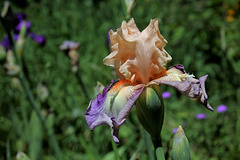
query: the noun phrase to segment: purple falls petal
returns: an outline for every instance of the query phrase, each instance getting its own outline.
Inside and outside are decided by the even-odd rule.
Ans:
[[[208,109],[212,111],[214,111],[214,109],[209,105],[208,101],[208,97],[205,90],[205,82],[208,76],[209,75],[205,75],[205,76],[199,78],[199,80],[194,78],[186,78],[186,80],[184,81],[163,81],[159,83],[161,84],[165,84],[171,86],[175,88],[182,93],[188,97],[198,101]]]
[[[115,142],[115,143],[119,143],[118,136],[119,129],[120,127],[124,122],[128,116],[129,113],[135,102],[141,93],[144,87],[144,85],[140,85],[134,86],[131,82],[127,82],[117,81],[119,82],[114,82],[109,85],[104,89],[102,94],[98,94],[97,98],[91,101],[85,113],[86,120],[91,130],[100,125],[107,125],[111,127],[111,131],[112,137]]]
[[[184,66],[180,64],[179,64],[172,66],[167,69],[175,68],[181,71],[183,74],[187,72],[184,70]]]
[[[190,98],[198,101],[208,109],[212,111],[215,110],[209,105],[208,101],[208,97],[206,93],[205,86],[205,82],[208,76],[208,75],[203,76],[198,79],[192,78],[192,76],[187,74],[186,73],[183,66],[181,65],[176,65],[174,66],[169,68],[166,75],[157,79],[153,80],[155,83],[168,85],[173,87],[175,88],[183,94]]]

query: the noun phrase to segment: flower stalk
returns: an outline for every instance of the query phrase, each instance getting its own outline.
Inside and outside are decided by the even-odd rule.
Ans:
[[[82,79],[81,72],[80,74],[79,59],[79,55],[78,51],[77,51],[80,45],[80,43],[78,42],[69,41],[65,41],[60,45],[59,49],[63,51],[68,58],[70,59],[71,63],[71,69],[72,71],[75,75],[82,89],[85,96],[88,100],[90,100],[90,96],[89,95]]]

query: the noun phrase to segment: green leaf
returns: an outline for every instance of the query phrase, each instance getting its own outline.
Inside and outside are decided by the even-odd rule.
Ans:
[[[164,151],[162,147],[158,147],[156,150],[156,154],[157,160],[165,160]]]
[[[34,159],[39,159],[41,157],[42,143],[42,125],[35,111],[33,111],[31,117],[30,121],[29,134],[29,155]]]

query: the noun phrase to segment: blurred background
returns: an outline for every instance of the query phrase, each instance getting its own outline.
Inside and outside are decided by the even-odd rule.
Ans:
[[[127,5],[122,1],[100,0],[73,0],[69,1],[59,0],[10,0],[13,13],[22,13],[26,15],[25,20],[31,22],[31,35],[26,37],[24,49],[22,54],[24,70],[29,87],[47,127],[43,126],[36,113],[32,108],[21,82],[17,76],[9,74],[6,69],[7,59],[1,58],[0,81],[0,160],[15,158],[19,150],[25,153],[32,159],[52,160],[57,159],[46,130],[54,133],[63,159],[86,160],[94,160],[99,159],[108,160],[115,159],[113,148],[117,146],[112,143],[109,126],[98,126],[92,133],[88,127],[84,115],[90,100],[85,96],[81,83],[82,81],[91,99],[95,98],[97,82],[101,82],[106,87],[112,79],[117,80],[117,76],[112,73],[112,69],[102,63],[103,58],[110,53],[107,42],[107,33],[110,28],[115,30],[120,26],[122,21],[133,17],[140,31],[147,27],[151,19],[157,18],[159,22],[159,28],[160,32],[168,42],[165,49],[174,59],[167,65],[183,64],[187,72],[194,75],[198,78],[207,74],[206,88],[209,98],[209,102],[215,111],[211,112],[198,103],[187,98],[170,87],[161,86],[162,90],[170,95],[164,99],[165,105],[165,117],[162,132],[163,145],[169,155],[171,152],[171,148],[174,128],[182,125],[190,143],[192,160],[199,160],[207,159],[214,160],[220,160],[224,159],[235,160],[240,159],[240,55],[240,0],[201,0],[197,1],[191,0],[136,0],[127,13]],[[120,159],[150,159],[145,142],[147,137],[136,117],[135,109],[133,108],[129,117],[120,130],[120,143],[117,147]],[[72,72],[71,59],[58,47],[66,40],[79,42],[80,46],[77,50],[79,54],[78,73]],[[0,27],[0,39],[2,47],[7,34],[2,24]],[[38,39],[34,38],[33,32],[44,37],[44,43],[39,43]],[[4,1],[0,1],[0,9],[4,7]]]

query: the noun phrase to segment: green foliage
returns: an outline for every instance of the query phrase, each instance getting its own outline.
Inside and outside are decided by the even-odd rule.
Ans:
[[[138,0],[131,12],[140,30],[144,29],[152,18],[158,18],[160,33],[169,41],[165,49],[174,58],[169,65],[178,64],[183,64],[187,72],[194,74],[197,78],[206,74],[210,75],[206,83],[206,87],[210,103],[214,108],[223,103],[229,107],[225,113],[209,112],[199,104],[182,96],[170,87],[162,86],[162,91],[169,90],[172,94],[171,98],[164,100],[165,106],[165,117],[162,132],[162,142],[167,155],[171,152],[171,141],[172,129],[182,124],[190,142],[191,158],[195,160],[208,159],[240,159],[240,117],[240,87],[239,83],[240,75],[240,48],[238,44],[240,40],[240,33],[239,29],[240,21],[239,2],[235,0],[193,1],[176,0],[172,1]],[[106,35],[109,28],[116,30],[124,19],[124,15],[121,1],[87,0],[83,1],[75,0],[68,1],[58,0],[51,1],[47,0],[29,0],[29,5],[24,9],[12,4],[13,12],[26,12],[28,20],[32,22],[32,31],[46,36],[47,40],[46,46],[40,47],[28,37],[25,43],[23,54],[28,71],[28,77],[30,81],[30,87],[39,105],[42,114],[45,118],[49,130],[55,132],[64,159],[71,159],[75,160],[84,159],[113,159],[114,153],[108,126],[101,126],[91,132],[86,123],[84,114],[89,102],[85,97],[76,77],[71,71],[70,61],[58,48],[64,40],[80,41],[81,45],[79,49],[80,57],[79,65],[83,81],[92,98],[94,98],[94,88],[99,80],[105,86],[110,83],[111,79],[117,79],[110,68],[103,65],[102,60],[110,52],[106,46]],[[18,78],[6,76],[3,68],[4,60],[0,60],[1,67],[0,72],[0,159],[6,159],[7,151],[11,158],[16,157],[17,151],[23,151],[32,159],[55,160],[54,152],[51,148],[44,128],[36,117],[36,113],[32,110]],[[121,127],[119,135],[120,143],[117,147],[120,159],[149,159],[147,144],[142,138],[144,134],[143,129],[138,121],[134,107],[125,124]],[[48,98],[43,101],[38,96],[38,84],[44,82],[49,92]],[[202,120],[196,120],[195,115],[201,111],[207,114],[209,118]],[[0,26],[0,40],[6,35],[1,24]],[[3,5],[3,1],[0,1],[0,9]],[[4,57],[1,50],[0,56]]]

